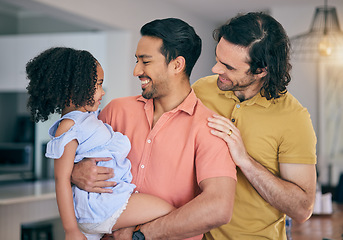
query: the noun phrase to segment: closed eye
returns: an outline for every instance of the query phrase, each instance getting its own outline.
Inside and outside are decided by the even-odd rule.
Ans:
[[[149,61],[142,61],[143,64],[147,64],[151,62]],[[136,65],[139,61],[140,60],[136,60],[135,64],[136,62]]]
[[[228,70],[234,70],[234,68],[229,65],[222,63]]]
[[[221,61],[216,57],[216,61],[222,64],[229,70],[237,70],[235,68],[230,65],[227,64]]]
[[[152,61],[147,61],[147,59],[151,59],[153,57],[149,55],[138,55],[140,56],[135,56],[136,58],[136,63],[140,62],[139,61],[139,59],[140,61],[141,59],[143,64],[147,64],[151,62]]]

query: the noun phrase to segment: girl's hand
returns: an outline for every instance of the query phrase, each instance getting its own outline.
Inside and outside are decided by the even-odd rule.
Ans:
[[[87,240],[87,239],[77,228],[77,230],[69,232],[66,232],[65,235],[65,240]]]

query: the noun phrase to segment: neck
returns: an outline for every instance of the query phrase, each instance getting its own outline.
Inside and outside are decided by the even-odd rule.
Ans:
[[[184,89],[188,91],[183,91],[183,93],[181,94],[170,96],[169,97],[157,98],[154,99],[154,112],[162,112],[162,113],[170,111],[179,106],[189,94],[191,92],[191,88],[189,87],[188,89]]]
[[[262,88],[264,81],[260,81],[259,83],[255,85],[251,85],[251,86],[243,90],[241,90],[233,91],[236,97],[242,102],[246,100],[248,100],[252,98],[258,94],[259,94]]]
[[[259,92],[260,91],[251,94],[247,94],[241,91],[234,91],[235,96],[241,101],[239,102],[242,102],[250,99],[257,95]]]
[[[77,108],[73,105],[71,104],[70,106],[66,107],[62,110],[62,114],[61,115],[63,116],[68,113],[74,111],[81,111],[85,112],[86,111],[85,109],[81,107]]]
[[[189,94],[191,91],[191,87],[189,81],[182,81],[186,84],[182,84],[178,87],[174,87],[168,95],[159,98],[155,98],[153,99],[154,103],[154,120],[153,125],[155,124],[163,113],[168,112],[174,109],[180,105],[185,99]]]

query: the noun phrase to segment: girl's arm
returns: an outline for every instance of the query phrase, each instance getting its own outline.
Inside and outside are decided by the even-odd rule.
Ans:
[[[78,144],[77,140],[74,139],[65,146],[64,152],[61,158],[55,159],[54,164],[55,181],[56,195],[58,207],[64,230],[66,235],[65,240],[77,239],[87,239],[81,232],[78,227],[74,211],[73,198],[72,190],[70,182],[72,169],[73,169],[75,155]],[[74,123],[73,120],[65,119],[61,121],[56,133],[55,137],[59,136],[68,130]]]

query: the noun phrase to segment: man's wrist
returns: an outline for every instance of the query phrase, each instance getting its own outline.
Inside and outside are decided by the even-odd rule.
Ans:
[[[141,231],[141,226],[143,225],[140,225],[136,226],[136,227],[133,232],[132,239],[135,240],[145,240],[145,236],[144,235]]]

